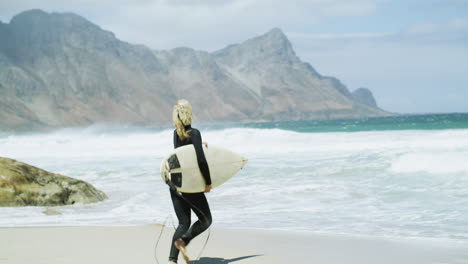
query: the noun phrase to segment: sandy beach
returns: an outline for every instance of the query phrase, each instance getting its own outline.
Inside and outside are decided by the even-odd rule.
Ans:
[[[410,239],[400,240],[339,235],[304,233],[281,231],[238,229],[225,229],[213,228],[207,245],[199,261],[191,263],[210,264],[234,263],[238,264],[315,263],[319,264],[358,263],[362,264],[389,263],[428,264],[426,263],[449,264],[468,263],[468,254],[467,245],[455,242],[428,240],[414,240]],[[155,246],[162,227],[158,225],[145,225],[147,226],[103,227],[22,227],[0,228],[0,263],[70,264],[119,263],[135,263],[146,264],[157,263],[156,257],[160,263],[167,263],[169,241],[172,234],[172,228],[164,228],[157,249]],[[208,233],[206,232],[188,246],[189,255],[195,259],[205,243]],[[186,263],[180,258],[178,263]]]

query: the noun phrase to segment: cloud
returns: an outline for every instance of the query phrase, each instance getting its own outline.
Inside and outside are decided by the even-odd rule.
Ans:
[[[13,2],[3,1],[0,5],[0,15],[7,19],[18,13],[27,9],[40,8],[49,11],[71,11],[83,16],[107,30],[114,32],[119,38],[132,43],[141,43],[157,49],[166,49],[181,46],[188,46],[200,49],[209,50],[219,49],[229,44],[242,41],[253,36],[263,33],[274,27],[286,28],[305,28],[313,26],[329,18],[336,17],[347,17],[367,15],[376,11],[377,4],[384,0],[294,0],[290,1],[272,0],[201,0],[197,1],[187,0],[102,0],[98,1],[86,0],[73,1],[47,0],[38,1],[32,0],[18,0]]]
[[[414,7],[412,11],[421,11],[419,12],[435,11],[439,13],[444,13],[458,11],[464,13],[468,10],[468,1],[464,0],[423,0],[418,3]]]
[[[414,48],[422,50],[429,48],[439,48],[452,49],[456,50],[456,47],[468,47],[468,19],[461,19],[457,18],[437,23],[433,22],[425,22],[412,25],[397,32],[365,32],[337,33],[333,34],[329,33],[319,33],[321,34],[298,32],[290,32],[288,35],[298,51],[306,53],[310,56],[350,56],[348,54],[357,54],[351,50],[370,50],[377,49],[381,50],[385,47],[391,50],[391,47],[401,47]]]
[[[132,43],[144,44],[155,49],[169,49],[182,46],[211,51],[223,48],[229,44],[242,42],[276,27],[281,28],[290,39],[296,52],[301,59],[311,63],[320,73],[338,77],[352,90],[364,85],[372,90],[383,108],[399,112],[429,111],[436,108],[432,102],[446,97],[445,93],[452,95],[437,109],[468,110],[464,99],[468,98],[468,88],[463,84],[468,83],[467,71],[468,67],[468,0],[416,0],[412,1],[396,0],[240,0],[83,0],[72,1],[52,0],[17,0],[13,1],[0,1],[0,19],[7,23],[13,15],[28,9],[38,8],[48,11],[73,12],[83,16],[104,29],[114,32],[119,39]]]
[[[451,32],[468,31],[468,20],[464,19],[456,18],[458,19],[453,19],[442,23],[428,22],[416,24],[411,26],[404,31],[405,34],[420,35],[435,34],[440,33]]]
[[[368,39],[385,37],[390,36],[393,34],[391,33],[376,33],[363,32],[359,33],[351,33],[329,34],[322,34],[324,33],[316,34],[294,33],[290,33],[289,36],[294,38],[298,38],[314,40],[321,39],[332,39],[336,40],[341,39]]]
[[[167,1],[163,1],[165,4],[179,6],[214,6],[229,5],[238,0],[225,0],[221,1],[217,0],[200,0],[196,1],[190,0],[175,0]]]
[[[365,32],[334,34],[317,34],[291,33],[291,41],[296,44],[296,52],[302,59],[311,63],[319,73],[338,77],[351,90],[364,86],[372,90],[380,106],[388,110],[398,112],[457,112],[468,111],[466,100],[468,96],[468,77],[466,73],[468,69],[468,20],[460,19],[450,19],[439,23],[427,22],[411,25],[401,31],[392,33],[385,32],[369,33]]]
[[[101,23],[115,30],[116,34],[126,40],[139,39],[153,47],[165,49],[178,46],[187,46],[211,51],[222,48],[229,44],[240,42],[257,35],[262,34],[275,26],[283,29],[294,28],[306,28],[318,25],[322,21],[330,17],[343,16],[359,16],[374,12],[376,8],[376,1],[366,0],[311,0],[307,1],[301,0],[291,1],[269,0],[236,0],[226,1],[221,4],[217,1],[201,1],[194,5],[192,1],[169,1],[157,1],[146,7],[136,6],[129,9],[120,9],[118,17],[133,23],[124,23],[111,18]]]
[[[407,41],[411,41],[416,44],[420,45],[424,45],[438,43],[459,43],[468,44],[468,19],[456,18],[445,21],[437,23],[430,21],[420,23],[413,25],[402,31],[399,35],[400,38]]]

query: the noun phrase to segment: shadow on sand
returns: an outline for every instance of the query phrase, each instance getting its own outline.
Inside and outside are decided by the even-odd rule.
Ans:
[[[190,264],[224,264],[233,263],[237,261],[249,258],[261,256],[263,255],[249,255],[251,256],[247,256],[230,259],[218,258],[202,257],[200,260],[196,261],[191,261]]]

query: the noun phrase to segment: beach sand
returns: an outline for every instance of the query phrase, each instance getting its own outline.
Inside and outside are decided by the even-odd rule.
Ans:
[[[192,263],[209,264],[224,264],[228,263],[245,264],[276,264],[289,263],[344,264],[348,263],[371,264],[387,263],[398,264],[406,263],[411,264],[445,263],[456,264],[468,263],[468,251],[467,244],[448,241],[412,239],[393,239],[281,231],[213,228],[210,232],[210,237],[200,261]],[[155,245],[162,228],[159,224],[145,226],[127,226],[123,227],[111,226],[57,227],[22,227],[0,228],[0,263],[55,264],[134,264],[132,263],[145,264],[157,263],[156,255],[160,263],[167,263],[169,243],[173,232],[173,228],[164,228],[156,251]],[[208,233],[207,231],[189,245],[188,250],[191,257],[196,258],[205,243]],[[186,263],[180,258],[178,263]]]

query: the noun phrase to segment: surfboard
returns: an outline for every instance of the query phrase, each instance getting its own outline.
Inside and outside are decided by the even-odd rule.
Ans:
[[[205,189],[205,182],[198,165],[197,159],[194,146],[190,144],[175,149],[161,161],[160,171],[163,181],[171,181],[177,188],[178,192],[191,193],[203,192]],[[203,149],[209,168],[213,188],[220,186],[236,174],[239,170],[243,168],[248,161],[248,159],[236,153],[221,147],[211,145],[207,148],[203,144]]]

